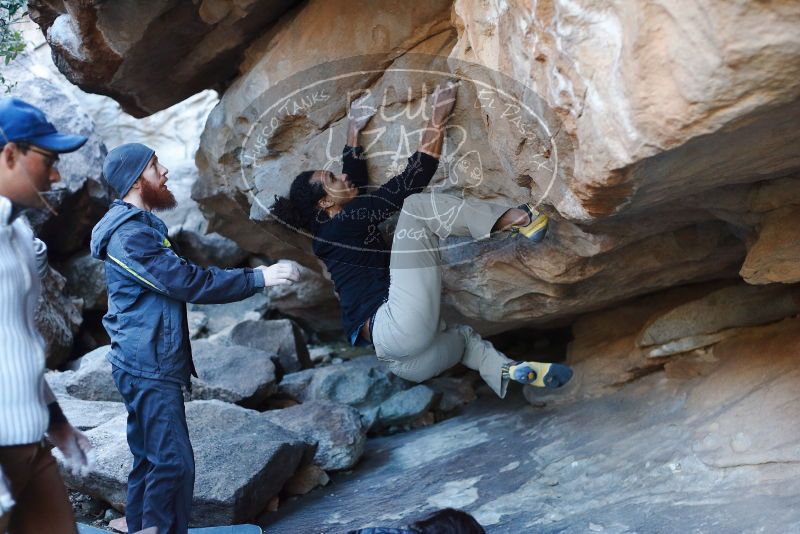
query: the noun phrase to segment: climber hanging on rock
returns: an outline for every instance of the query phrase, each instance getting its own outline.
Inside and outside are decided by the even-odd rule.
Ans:
[[[476,239],[486,238],[493,232],[507,230],[518,232],[533,242],[542,241],[548,228],[548,218],[529,205],[513,208],[441,193],[423,193],[437,169],[447,121],[454,107],[457,85],[436,87],[432,97],[432,115],[422,134],[418,150],[410,157],[404,171],[373,192],[367,192],[368,178],[364,153],[358,142],[359,134],[374,113],[361,99],[350,106],[347,139],[344,149],[342,175],[323,170],[302,172],[293,180],[288,198],[277,196],[271,210],[276,219],[313,237],[313,251],[326,265],[340,299],[344,329],[353,345],[374,345],[377,357],[385,362],[394,374],[411,381],[422,382],[459,363],[476,370],[498,396],[504,397],[510,380],[537,387],[558,388],[570,380],[573,371],[565,365],[532,361],[516,362],[503,355],[466,325],[446,325],[440,317],[441,279],[439,240],[450,236],[469,235]],[[376,225],[401,210],[391,248],[387,246]],[[448,214],[446,224],[442,220],[441,214]]]

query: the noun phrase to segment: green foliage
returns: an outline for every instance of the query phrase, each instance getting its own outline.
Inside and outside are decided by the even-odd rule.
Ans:
[[[17,55],[24,51],[26,44],[20,31],[15,29],[14,26],[20,23],[27,14],[27,0],[0,0],[0,65],[7,65],[18,56]],[[10,91],[12,87],[8,84],[0,69],[0,86],[4,87],[6,92]]]

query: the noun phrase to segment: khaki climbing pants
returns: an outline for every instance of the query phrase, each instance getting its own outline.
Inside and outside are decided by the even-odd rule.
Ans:
[[[458,363],[478,371],[483,379],[500,397],[505,397],[508,380],[502,377],[502,365],[513,362],[467,326],[461,325],[448,326],[440,319],[441,285],[441,261],[440,240],[449,236],[471,236],[476,239],[487,238],[499,217],[510,208],[481,201],[467,200],[448,194],[419,193],[406,198],[394,235],[390,264],[391,280],[388,299],[376,312],[372,328],[372,338],[377,357],[387,363],[391,372],[410,381],[421,382],[431,378]]]

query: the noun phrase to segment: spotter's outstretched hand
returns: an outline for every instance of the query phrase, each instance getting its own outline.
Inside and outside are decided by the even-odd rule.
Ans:
[[[287,285],[298,281],[300,277],[300,273],[296,263],[288,261],[281,261],[270,266],[260,266],[256,268],[261,271],[264,277],[265,287],[269,287],[279,285]]]

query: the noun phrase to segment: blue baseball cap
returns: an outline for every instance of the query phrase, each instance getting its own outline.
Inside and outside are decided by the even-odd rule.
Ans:
[[[66,153],[76,151],[86,143],[87,137],[76,135],[60,134],[40,109],[16,97],[6,97],[0,99],[0,146],[10,142],[25,142],[56,153]]]

